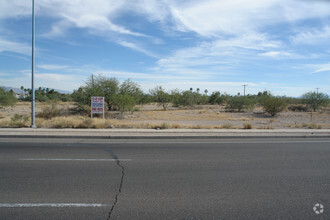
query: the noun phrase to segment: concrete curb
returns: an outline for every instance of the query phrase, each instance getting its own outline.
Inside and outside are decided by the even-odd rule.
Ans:
[[[162,130],[140,129],[42,129],[20,128],[16,129],[10,128],[1,129],[0,130],[0,138],[59,138],[64,139],[68,138],[77,139],[217,139],[240,138],[330,138],[330,129],[319,130],[295,129],[262,130],[253,129],[249,130],[230,129],[226,130],[195,129],[170,129]]]

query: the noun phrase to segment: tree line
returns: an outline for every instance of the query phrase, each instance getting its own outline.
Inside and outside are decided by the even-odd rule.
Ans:
[[[289,107],[289,110],[296,111],[316,111],[322,107],[326,107],[329,103],[329,96],[323,93],[311,91],[304,94],[299,98],[283,97],[275,96],[266,90],[255,95],[245,95],[247,96],[237,95],[233,96],[216,91],[209,94],[206,88],[202,93],[199,88],[195,89],[191,88],[189,90],[181,91],[177,89],[167,91],[161,86],[157,86],[146,93],[143,92],[139,84],[128,79],[121,83],[119,80],[114,77],[109,78],[101,75],[94,76],[92,75],[86,80],[85,84],[76,90],[71,94],[62,94],[52,89],[45,89],[40,87],[35,93],[36,101],[44,102],[49,100],[74,101],[78,112],[89,112],[92,96],[101,96],[105,98],[105,105],[109,111],[118,111],[122,114],[127,111],[132,111],[136,105],[154,102],[163,108],[163,110],[167,110],[169,105],[178,106],[195,106],[208,104],[217,105],[225,105],[227,111],[236,112],[240,112],[246,110],[253,110],[256,105],[262,106],[267,113],[273,116]],[[16,101],[12,91],[6,92],[0,88],[0,106],[14,105]],[[22,100],[31,101],[31,90],[20,87],[25,95]]]

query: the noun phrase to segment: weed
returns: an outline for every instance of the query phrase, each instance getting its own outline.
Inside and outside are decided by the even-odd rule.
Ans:
[[[140,108],[138,107],[134,107],[132,110],[132,112],[136,112],[140,111]]]
[[[51,102],[49,106],[48,104],[47,106],[43,108],[42,112],[40,112],[37,116],[45,119],[49,119],[60,116],[60,109],[56,106],[56,102]]]
[[[252,129],[252,125],[247,123],[244,123],[243,125],[243,129]]]
[[[169,125],[165,122],[164,122],[160,125],[160,129],[168,129],[169,127]]]
[[[202,129],[202,126],[200,125],[195,125],[191,128],[196,129]]]
[[[302,126],[303,127],[310,129],[322,129],[322,126],[318,124],[312,123],[313,124],[309,124],[303,123]]]
[[[229,129],[233,128],[233,125],[231,124],[226,124],[222,125],[222,128],[225,129]]]
[[[27,127],[28,125],[29,118],[28,116],[18,115],[20,114],[15,114],[12,118],[11,116],[10,126],[13,127]]]
[[[173,124],[172,123],[171,128],[173,128],[177,129],[183,127],[179,124]]]

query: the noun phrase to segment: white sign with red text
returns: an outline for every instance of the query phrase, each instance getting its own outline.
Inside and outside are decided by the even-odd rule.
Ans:
[[[93,118],[93,114],[103,114],[103,119],[104,117],[104,97],[91,97],[91,118]]]

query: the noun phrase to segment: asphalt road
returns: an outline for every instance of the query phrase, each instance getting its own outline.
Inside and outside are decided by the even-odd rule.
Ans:
[[[172,140],[102,140],[10,139],[2,138],[0,142],[0,219],[210,219],[330,219],[330,139],[317,138],[293,139],[262,139]]]

